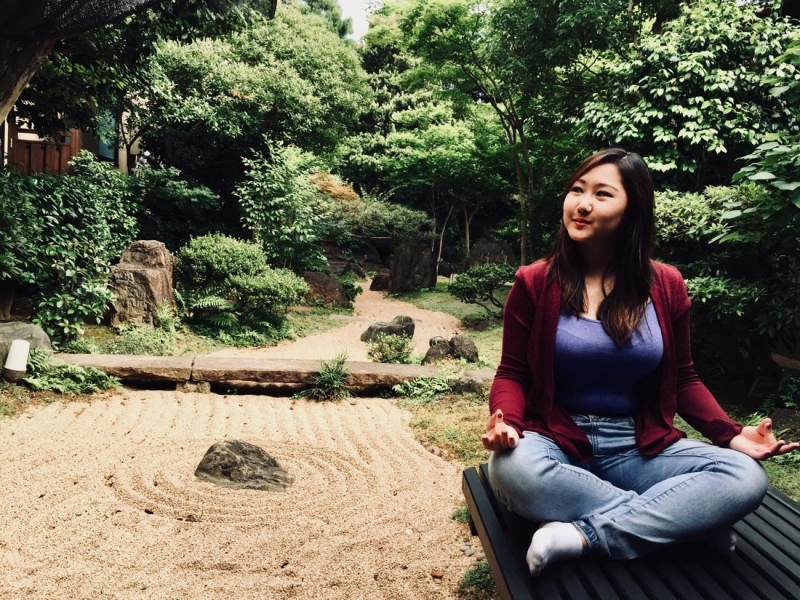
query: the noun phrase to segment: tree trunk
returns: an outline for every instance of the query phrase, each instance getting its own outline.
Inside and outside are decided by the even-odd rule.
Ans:
[[[513,162],[517,178],[520,207],[520,264],[524,265],[528,263],[527,248],[528,243],[527,236],[528,206],[528,200],[526,190],[525,180],[520,162],[519,151],[516,147],[513,154]]]
[[[55,44],[55,40],[35,41],[0,39],[0,122],[4,121],[32,77]]]

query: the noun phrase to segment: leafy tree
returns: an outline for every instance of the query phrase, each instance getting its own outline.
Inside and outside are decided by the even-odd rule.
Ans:
[[[612,87],[598,92],[585,107],[584,120],[592,137],[600,144],[619,144],[645,154],[652,170],[665,173],[666,179],[684,189],[702,190],[707,184],[727,184],[736,169],[734,160],[750,152],[763,134],[785,123],[787,102],[768,94],[761,82],[763,73],[777,73],[772,60],[783,51],[793,29],[786,21],[772,17],[759,18],[752,3],[699,1],[682,6],[679,18],[665,24],[662,32],[645,31],[625,59],[605,63],[605,73]]]
[[[585,59],[590,52],[607,49],[610,43],[621,43],[626,39],[629,21],[641,13],[628,10],[628,2],[565,2],[554,5],[549,2],[506,0],[484,4],[468,0],[435,0],[430,2],[413,2],[401,22],[412,52],[424,60],[414,71],[419,78],[437,80],[446,94],[460,98],[457,102],[481,102],[493,109],[502,127],[513,165],[520,208],[521,261],[527,263],[529,255],[528,225],[552,191],[554,182],[561,182],[579,153],[576,142],[583,135],[572,119],[593,75]]]
[[[504,306],[495,293],[513,280],[516,268],[507,264],[485,264],[473,268],[458,276],[448,287],[448,292],[463,302],[480,305],[491,315],[502,316]]]
[[[244,180],[237,187],[234,193],[239,202],[243,226],[252,234],[254,240],[261,245],[268,261],[274,265],[303,271],[319,265],[324,260],[319,251],[318,222],[319,218],[313,209],[312,200],[317,192],[308,180],[314,158],[293,147],[270,146],[270,160],[263,156],[244,160],[247,170]]]
[[[255,0],[158,0],[146,3],[151,6],[125,18],[120,22],[102,26],[89,32],[50,42],[52,51],[24,91],[25,102],[17,104],[18,115],[31,119],[38,131],[48,135],[54,135],[74,127],[120,139],[129,148],[136,140],[137,132],[126,128],[121,117],[124,111],[136,111],[138,98],[128,93],[146,86],[149,61],[163,41],[175,40],[185,43],[206,37],[215,37],[244,28],[259,14],[269,16],[275,13],[273,1]],[[107,129],[107,110],[116,118],[119,131]]]
[[[322,16],[328,24],[329,28],[340,37],[344,38],[353,32],[352,21],[350,18],[342,19],[342,13],[341,8],[337,0],[301,0],[308,11]]]
[[[174,166],[218,192],[228,193],[244,172],[242,158],[253,149],[265,150],[263,138],[294,145],[304,150],[320,153],[331,150],[358,120],[362,104],[370,95],[354,49],[328,29],[321,17],[300,12],[294,5],[281,7],[275,19],[224,38],[200,41],[187,45],[165,43],[152,63],[151,90],[141,92],[145,102],[139,109],[138,125],[146,130],[143,136],[144,146],[158,160],[169,166]]]
[[[764,78],[764,83],[771,87],[770,95],[782,99],[790,114],[785,129],[764,134],[763,141],[752,154],[743,158],[750,163],[737,174],[737,180],[745,176],[750,180],[763,182],[776,190],[772,197],[775,201],[764,207],[764,216],[768,219],[779,213],[784,213],[784,217],[797,218],[797,213],[786,206],[785,199],[800,209],[800,134],[800,29],[793,29],[792,34],[794,39],[788,46],[785,53],[775,59],[775,69]]]

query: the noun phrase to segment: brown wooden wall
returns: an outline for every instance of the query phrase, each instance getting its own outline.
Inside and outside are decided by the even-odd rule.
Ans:
[[[8,165],[26,175],[34,173],[63,174],[70,171],[68,161],[82,149],[96,145],[90,137],[77,130],[72,130],[65,136],[56,141],[48,141],[18,140],[19,132],[12,119],[8,119],[7,123],[9,127]],[[24,130],[25,134],[31,130]]]

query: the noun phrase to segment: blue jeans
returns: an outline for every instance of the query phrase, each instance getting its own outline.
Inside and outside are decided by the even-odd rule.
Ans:
[[[550,438],[528,431],[515,449],[491,454],[489,461],[490,482],[500,500],[512,511],[534,522],[556,521],[573,523],[585,536],[590,554],[615,559],[629,559],[646,554],[664,544],[685,540],[731,525],[759,506],[768,488],[768,478],[758,461],[740,452],[686,439],[680,440],[653,457],[644,456],[636,447],[634,420],[629,417],[603,417],[592,415],[571,415],[587,436],[593,447],[593,458],[585,463],[569,458]]]

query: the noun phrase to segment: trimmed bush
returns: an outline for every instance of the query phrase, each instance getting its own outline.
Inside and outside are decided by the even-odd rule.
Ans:
[[[367,343],[368,347],[368,357],[375,362],[384,363],[411,364],[411,355],[414,349],[412,339],[402,335],[383,334],[379,334],[377,338]]]

